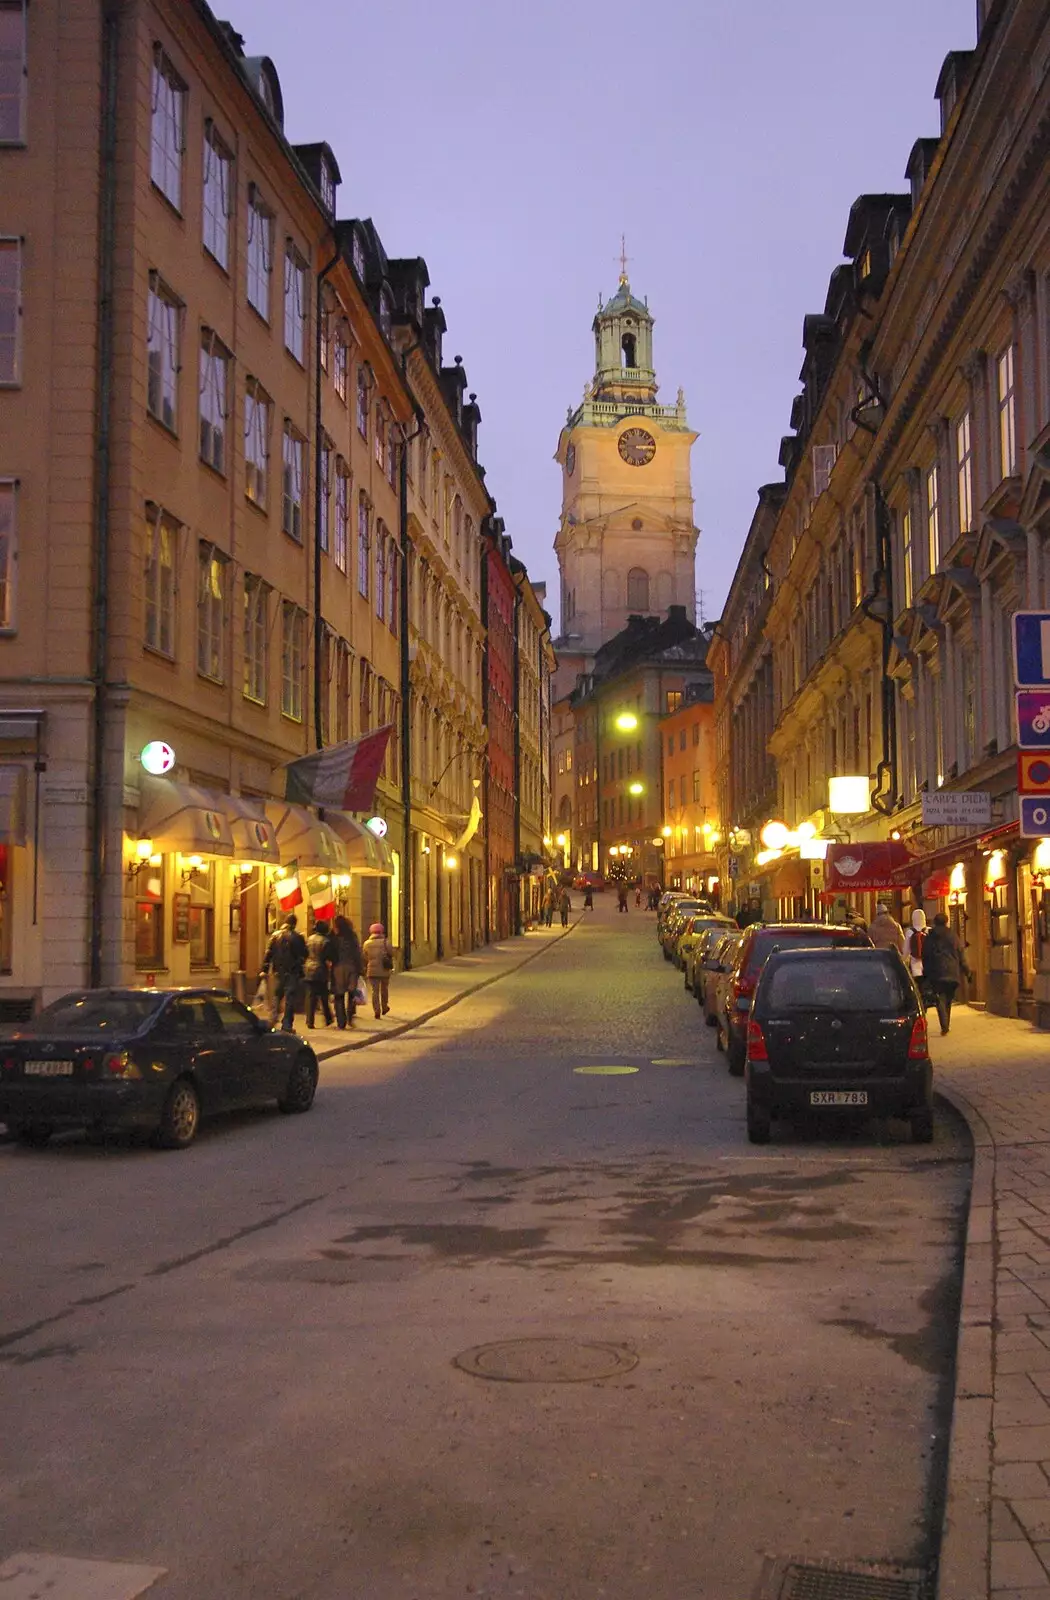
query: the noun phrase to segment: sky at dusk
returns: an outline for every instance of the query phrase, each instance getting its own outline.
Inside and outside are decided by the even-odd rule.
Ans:
[[[594,365],[591,323],[599,295],[615,292],[621,232],[626,234],[631,284],[655,313],[655,361],[665,403],[683,386],[698,439],[693,451],[698,590],[708,619],[721,610],[761,484],[783,478],[776,459],[799,381],[802,316],[823,309],[829,275],[840,259],[849,207],[861,192],[905,192],[904,169],[913,141],[940,131],[933,89],[946,52],[975,45],[975,0],[707,0],[447,0],[403,0],[367,5],[339,0],[211,0],[245,36],[247,54],[269,54],[282,81],[287,136],[295,143],[327,139],[342,168],[339,216],[372,216],[390,256],[424,256],[448,321],[446,360],[460,353],[483,412],[479,454],[517,554],[547,587],[557,626],[557,567],[552,547],[560,506],[560,472],[552,458],[568,406],[577,404]]]

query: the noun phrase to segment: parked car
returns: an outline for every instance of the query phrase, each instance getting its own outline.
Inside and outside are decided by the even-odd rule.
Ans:
[[[71,993],[54,1002],[0,1044],[0,1119],[19,1143],[40,1147],[59,1129],[79,1127],[100,1131],[123,1127],[149,1130],[160,1147],[180,1150],[192,1143],[204,1114],[274,1100],[284,1113],[308,1112],[314,1100],[319,1068],[314,1051],[297,1035],[274,1031],[225,990],[189,989],[107,989]]]
[[[753,923],[745,930],[717,1012],[717,1047],[726,1050],[730,1074],[741,1076],[744,1071],[747,1020],[758,979],[768,957],[775,951],[792,948],[871,947],[871,941],[864,928],[845,924],[797,923]]]
[[[745,1074],[747,1093],[747,1130],[752,1143],[767,1143],[774,1117],[817,1110],[837,1114],[853,1109],[908,1118],[914,1141],[926,1143],[933,1139],[932,1074],[924,1006],[911,975],[896,949],[833,948],[778,951],[770,956],[760,974],[747,1024]]]
[[[695,913],[708,914],[711,909],[708,903],[695,898],[678,900],[668,913],[661,936],[661,942],[666,960],[677,961],[677,941],[684,928],[689,917]]]
[[[711,935],[722,935],[730,929],[736,929],[736,924],[717,913],[693,913],[678,939],[677,950],[677,959],[684,976],[684,987],[692,992],[694,984],[695,965],[698,951],[707,946]]]
[[[715,938],[709,947],[698,975],[700,981],[694,988],[706,1025],[715,1027],[723,1003],[738,949],[743,939],[743,933],[738,929]]]
[[[573,881],[573,888],[586,893],[588,889],[594,892],[604,891],[606,887],[606,881],[602,874],[594,871],[589,871],[578,874]]]
[[[683,891],[673,890],[667,890],[661,895],[657,907],[657,918],[656,931],[658,942],[661,940],[663,929],[669,915],[674,906],[681,900],[689,898]]]

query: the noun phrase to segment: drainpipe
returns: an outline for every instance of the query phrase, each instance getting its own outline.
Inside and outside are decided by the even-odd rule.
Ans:
[[[103,69],[101,147],[102,178],[100,204],[99,297],[99,372],[96,398],[93,633],[93,763],[90,832],[91,922],[89,953],[89,987],[101,986],[104,912],[106,735],[107,727],[106,678],[108,648],[108,587],[110,548],[110,491],[113,354],[117,96],[119,44],[119,15],[109,10],[103,18]]]
[[[520,622],[521,595],[520,590],[515,582],[513,661],[513,719],[514,789],[514,839],[516,878],[516,889],[514,915],[514,935],[522,935],[521,901],[521,875],[522,857],[521,834],[521,747],[520,714]]]
[[[871,796],[872,809],[888,817],[895,809],[898,798],[896,710],[895,683],[888,669],[893,645],[893,612],[894,602],[892,540],[889,514],[879,479],[872,476],[876,528],[876,567],[873,590],[862,602],[862,610],[881,627],[882,645],[881,685],[882,757],[876,769],[876,786]],[[851,411],[851,419],[872,436],[877,436],[880,427],[864,417],[863,410],[877,404],[885,415],[885,400],[880,390],[877,375],[869,370],[870,342],[864,342],[859,353],[859,366],[870,393]]]
[[[321,750],[324,744],[322,710],[323,693],[321,680],[323,660],[322,579],[322,468],[323,432],[321,420],[322,376],[321,356],[323,335],[322,301],[324,281],[342,257],[338,250],[316,275],[315,362],[315,450],[314,455],[315,489],[314,562],[313,587],[314,629],[313,673],[314,679],[314,728],[316,749]]]

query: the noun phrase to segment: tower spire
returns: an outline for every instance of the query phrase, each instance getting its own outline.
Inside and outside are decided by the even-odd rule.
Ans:
[[[628,286],[628,258],[626,252],[625,235],[621,234],[620,270],[619,281],[620,286]]]

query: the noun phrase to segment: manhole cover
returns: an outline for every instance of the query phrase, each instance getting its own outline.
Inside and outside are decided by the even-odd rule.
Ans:
[[[639,1070],[637,1066],[623,1065],[584,1065],[573,1069],[576,1074],[583,1075],[628,1075],[637,1073]]]
[[[594,1381],[630,1371],[637,1365],[638,1356],[628,1348],[604,1343],[584,1343],[554,1338],[523,1338],[474,1347],[456,1356],[452,1363],[468,1374],[495,1381],[526,1383],[545,1382],[569,1383]]]
[[[777,1592],[777,1600],[924,1600],[927,1591],[922,1577],[887,1576],[871,1571],[854,1570],[818,1565],[791,1563],[785,1570],[782,1583]]]

